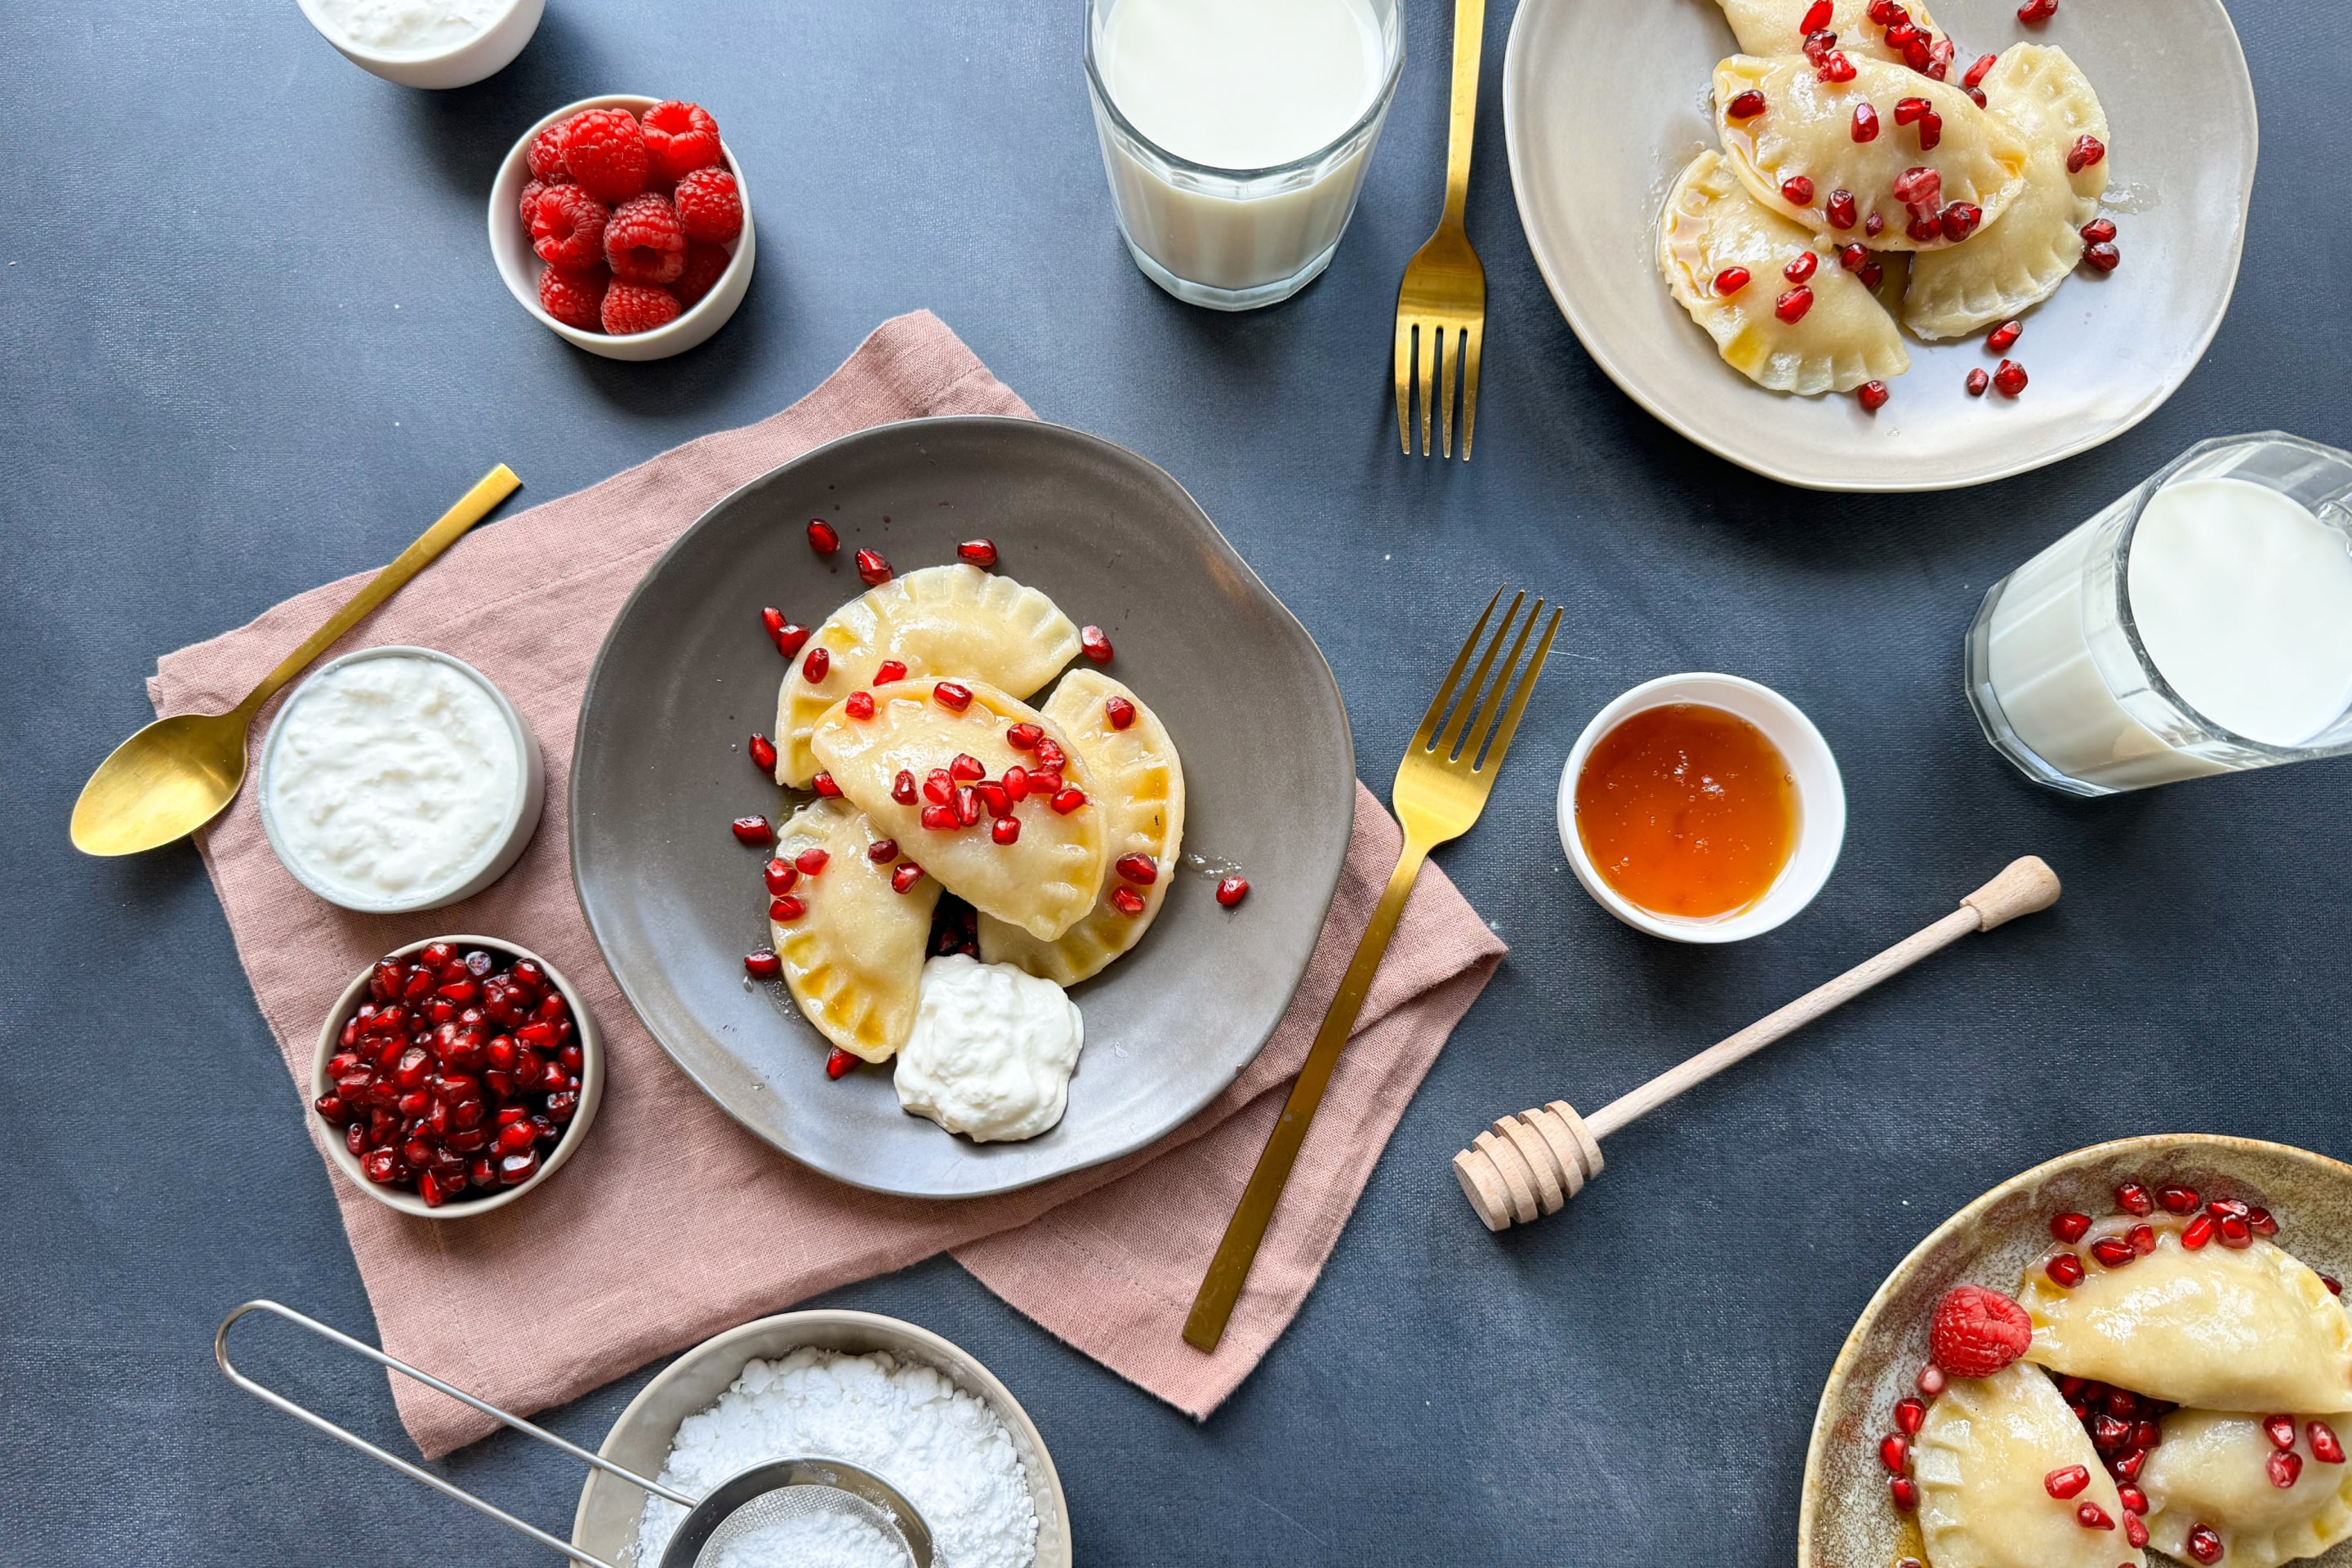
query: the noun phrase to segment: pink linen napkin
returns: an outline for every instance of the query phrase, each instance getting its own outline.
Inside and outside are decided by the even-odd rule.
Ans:
[[[825,441],[880,423],[940,414],[1031,414],[937,317],[920,311],[887,321],[814,394],[763,422],[692,441],[597,485],[474,531],[422,584],[374,613],[340,647],[408,643],[448,650],[485,671],[525,714],[546,751],[547,798],[537,837],[513,871],[473,900],[421,915],[373,918],[333,908],[302,891],[272,856],[248,792],[198,840],[258,1004],[305,1100],[318,1027],[345,981],[384,950],[446,931],[507,935],[546,954],[581,988],[605,1039],[611,1072],[600,1116],[575,1158],[527,1201],[457,1224],[403,1216],[332,1177],[341,1213],[386,1351],[520,1415],[560,1404],[729,1327],[949,1249],[986,1286],[1062,1339],[1199,1418],[1222,1403],[1297,1312],[1410,1098],[1504,949],[1440,870],[1429,867],[1409,903],[1221,1349],[1204,1356],[1178,1337],[1194,1289],[1392,865],[1400,830],[1361,784],[1344,879],[1299,994],[1265,1051],[1214,1103],[1159,1143],[1126,1159],[1008,1195],[962,1202],[904,1200],[843,1186],[782,1156],[742,1130],[678,1071],[629,1009],[587,930],[568,874],[566,789],[579,697],[607,626],[635,584],[684,527],[737,486]],[[358,586],[357,576],[296,596],[234,632],[163,657],[149,687],[158,715],[226,708]],[[436,1458],[495,1429],[475,1412],[395,1376],[402,1419],[425,1455]],[[326,1128],[304,1106],[302,1121],[323,1152]]]

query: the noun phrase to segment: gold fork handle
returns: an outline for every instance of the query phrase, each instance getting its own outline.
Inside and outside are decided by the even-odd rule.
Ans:
[[[1182,1332],[1186,1342],[1205,1352],[1216,1349],[1283,1193],[1286,1184],[1430,847],[1409,834],[1397,865],[1332,1001],[1304,1064],[1206,1274]]]
[[[1485,0],[1456,0],[1454,23],[1454,70],[1452,89],[1446,190],[1443,224],[1462,226],[1465,208],[1479,83]]]
[[[354,626],[390,597],[521,485],[520,479],[503,463],[494,468],[410,546],[375,575],[334,615],[257,684],[235,711],[251,719],[277,692]]]

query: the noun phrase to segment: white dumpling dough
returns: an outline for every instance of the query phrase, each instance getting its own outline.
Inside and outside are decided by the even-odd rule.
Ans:
[[[2031,1363],[2018,1361],[1988,1379],[1955,1379],[1931,1406],[1914,1447],[1914,1474],[1921,1491],[1917,1518],[1929,1561],[1937,1568],[2142,1568],[2146,1558],[2124,1539],[2120,1499],[2089,1437],[2046,1373]],[[2051,1471],[2083,1465],[2090,1478],[2084,1490],[2072,1500],[2053,1499],[2044,1483]],[[2084,1502],[2095,1503],[2116,1524],[2113,1530],[2087,1529],[2078,1522],[2075,1510]]]

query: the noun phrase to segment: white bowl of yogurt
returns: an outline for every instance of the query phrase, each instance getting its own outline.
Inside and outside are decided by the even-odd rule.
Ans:
[[[436,909],[470,897],[496,882],[520,857],[537,826],[544,799],[544,763],[537,739],[508,699],[482,673],[452,656],[421,647],[386,646],[345,655],[312,673],[281,707],[262,746],[257,796],[263,826],[277,857],[297,880],[324,900],[363,913],[403,913]]]
[[[401,85],[425,89],[456,88],[481,81],[510,63],[533,36],[543,13],[544,0],[297,0],[304,16],[341,54],[370,73]]]

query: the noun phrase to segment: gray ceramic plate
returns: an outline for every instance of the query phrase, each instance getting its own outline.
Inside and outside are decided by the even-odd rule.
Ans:
[[[2211,1196],[2231,1196],[2269,1207],[2282,1222],[2278,1243],[2320,1272],[2344,1277],[2352,1267],[2352,1167],[2305,1151],[2265,1142],[2204,1134],[2159,1134],[2100,1144],[2054,1159],[2006,1181],[1939,1226],[1894,1270],[1865,1308],[1833,1364],[1818,1408],[1804,1475],[1799,1529],[1799,1568],[1886,1568],[1902,1557],[1923,1557],[1916,1530],[1892,1508],[1875,1444],[1925,1359],[1934,1305],[1953,1284],[1976,1283],[2012,1291],[2023,1269],[2050,1249],[2048,1215],[2069,1209],[2096,1215],[2113,1213],[2115,1185],[2133,1178],[2151,1187],[2177,1180]],[[2313,1561],[2340,1568],[2352,1563],[2352,1541]]]
[[[2067,0],[2053,22],[2031,29],[2016,21],[2016,0],[1936,0],[1929,9],[1969,58],[2025,39],[2063,47],[2096,88],[2111,126],[2115,175],[2106,204],[2119,228],[2123,267],[2103,279],[2083,269],[2032,313],[2014,356],[2032,376],[2020,400],[1965,395],[1966,372],[1996,363],[1978,336],[1935,345],[1906,339],[1912,366],[1874,416],[1850,396],[1795,397],[1762,391],[1729,367],[1668,293],[1654,259],[1656,219],[1672,180],[1701,148],[1713,145],[1711,68],[1737,47],[1715,0],[1647,0],[1636,26],[1614,0],[1522,0],[1510,36],[1503,81],[1507,147],[1523,228],[1553,296],[1591,358],[1634,400],[1689,439],[1765,477],[1831,491],[1913,491],[1974,485],[2041,467],[2108,440],[2152,414],[2186,379],[2221,324],[2234,286],[2256,165],[2256,111],[2247,68],[2221,0]]]
[[[1181,1123],[1222,1090],[1263,1047],[1299,984],[1338,882],[1354,817],[1353,749],[1336,683],[1313,642],[1170,476],[1118,446],[1034,420],[973,417],[906,422],[845,437],[746,485],[704,515],[649,571],[611,627],[583,696],[571,789],[572,870],[588,921],[628,999],[671,1057],[732,1116],[779,1149],[846,1183],[910,1196],[971,1196],[1013,1189],[1132,1152]],[[1076,621],[1102,625],[1118,653],[1111,669],[1159,712],[1181,751],[1188,789],[1185,851],[1243,868],[1253,892],[1235,910],[1217,907],[1210,878],[1184,874],[1138,949],[1076,991],[1087,1042],[1062,1123],[1029,1142],[978,1145],[899,1110],[887,1071],[868,1068],[831,1082],[821,1070],[827,1048],[778,984],[749,982],[741,956],[767,941],[759,855],[731,839],[729,820],[756,811],[779,820],[793,805],[744,756],[747,734],[771,731],[783,665],[759,627],[763,605],[813,626],[862,590],[850,562],[856,548],[875,547],[902,570],[953,560],[956,542],[978,535],[997,542],[1003,573],[1046,591]],[[829,562],[810,551],[804,524],[817,516],[835,521],[845,543]]]

